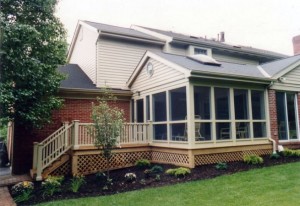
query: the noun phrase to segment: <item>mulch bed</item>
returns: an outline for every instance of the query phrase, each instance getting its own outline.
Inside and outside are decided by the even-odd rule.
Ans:
[[[89,175],[85,177],[86,184],[81,187],[78,193],[71,192],[69,188],[70,177],[66,177],[63,183],[61,192],[54,194],[56,195],[43,197],[41,187],[41,182],[35,182],[35,190],[33,198],[27,202],[18,205],[31,205],[43,202],[58,200],[78,198],[84,197],[101,196],[114,194],[147,188],[158,187],[196,180],[210,179],[222,175],[245,171],[252,169],[266,167],[300,161],[300,159],[291,157],[287,158],[283,157],[279,159],[270,159],[269,156],[263,156],[264,162],[262,165],[249,165],[242,162],[233,162],[227,163],[228,167],[226,170],[217,170],[214,165],[210,165],[198,166],[192,170],[191,174],[183,178],[178,178],[160,172],[160,181],[155,180],[155,177],[145,178],[144,170],[134,167],[127,168],[111,171],[110,175],[113,180],[113,185],[107,190],[103,190],[104,184],[98,181],[95,175]],[[124,175],[130,172],[135,173],[137,177],[136,181],[129,183],[125,181]],[[173,165],[151,164],[154,165],[160,165],[165,171],[170,168],[177,168]]]

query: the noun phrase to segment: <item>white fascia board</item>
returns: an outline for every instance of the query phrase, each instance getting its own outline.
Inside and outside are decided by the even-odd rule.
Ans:
[[[282,70],[274,75],[272,78],[273,79],[277,79],[281,77],[294,69],[300,65],[300,60],[299,60],[295,62]]]
[[[184,74],[186,78],[190,77],[191,75],[191,70],[185,68],[178,65],[163,58],[156,54],[149,51],[147,51],[144,55],[135,69],[130,77],[127,82],[127,86],[130,88],[140,72],[143,68],[146,62],[151,58],[160,62]]]
[[[95,28],[89,25],[84,22],[79,20],[76,27],[71,43],[67,56],[67,62],[69,62],[71,56],[75,45],[75,43],[78,37],[79,32],[82,26],[83,26],[88,29],[95,32],[99,33],[99,31]]]
[[[173,38],[169,36],[161,34],[157,32],[152,31],[136,25],[131,25],[131,29],[133,29],[140,32],[150,35],[162,40],[166,41],[168,43],[173,41]]]

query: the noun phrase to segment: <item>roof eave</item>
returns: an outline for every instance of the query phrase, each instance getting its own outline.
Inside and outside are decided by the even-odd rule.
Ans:
[[[251,77],[239,75],[223,74],[218,74],[210,72],[196,71],[192,71],[191,73],[191,77],[197,78],[201,78],[212,79],[217,80],[215,79],[221,80],[230,81],[248,83],[252,83],[265,84],[267,85],[271,83],[273,79],[267,78]]]
[[[103,91],[99,88],[100,89],[93,89],[77,88],[72,88],[60,87],[59,90],[59,92],[73,93],[77,93],[94,94],[101,94],[105,91]],[[111,93],[118,96],[131,96],[133,93],[131,91],[127,90],[118,90],[110,89]]]
[[[131,40],[141,41],[143,42],[156,44],[160,45],[164,45],[165,43],[164,41],[160,40],[153,39],[149,38],[144,38],[134,35],[126,35],[121,33],[117,33],[101,30],[101,32],[100,36],[105,36],[118,38],[122,39]]]

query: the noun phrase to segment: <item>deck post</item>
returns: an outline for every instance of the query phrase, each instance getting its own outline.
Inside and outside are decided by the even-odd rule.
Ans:
[[[38,151],[38,142],[34,142],[33,145],[34,143],[33,148],[33,162],[32,169],[36,170],[37,169],[37,165]]]
[[[64,146],[67,147],[69,146],[69,143],[68,139],[69,141],[69,136],[67,127],[69,126],[69,122],[67,121],[65,122],[63,122],[64,128],[65,126],[65,130],[64,139],[65,137],[64,142]]]
[[[79,147],[78,143],[79,139],[79,122],[81,121],[77,120],[73,120],[74,125],[72,129],[73,129],[72,136],[73,140],[72,138],[73,148],[74,149],[78,149]]]
[[[37,161],[36,172],[37,176],[36,177],[36,181],[41,181],[42,179],[42,173],[43,167],[42,169],[43,153],[43,144],[39,143],[37,145]]]

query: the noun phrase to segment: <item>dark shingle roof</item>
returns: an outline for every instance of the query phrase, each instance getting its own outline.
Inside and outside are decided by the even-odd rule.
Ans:
[[[294,63],[300,60],[300,54],[295,56],[294,56],[279,60],[274,61],[260,65],[270,76],[273,76],[279,72],[283,70]]]
[[[180,66],[190,70],[195,73],[207,73],[225,76],[231,76],[251,78],[267,79],[259,70],[256,65],[234,64],[235,63],[220,62],[221,64],[220,66],[212,65],[207,65],[191,59],[185,56],[184,56],[169,54],[161,52],[153,52],[163,58]]]
[[[242,46],[235,46],[220,42],[207,39],[200,37],[193,37],[186,35],[169,31],[165,31],[157,29],[142,27],[143,28],[162,34],[167,36],[172,37],[175,39],[185,41],[202,44],[209,45],[217,47],[221,47],[233,50],[244,52],[250,52],[258,54],[263,55],[271,56],[279,58],[287,57],[287,55],[282,54],[274,52],[261,49],[254,48],[250,47]]]
[[[61,82],[60,88],[75,89],[89,89],[89,90],[93,89],[98,90],[97,88],[90,79],[82,70],[77,64],[66,64],[68,65],[60,66],[58,69],[58,71],[66,75],[66,79]]]
[[[116,34],[121,34],[123,35],[135,37],[147,39],[158,41],[160,41],[160,40],[150,35],[148,35],[144,33],[134,30],[135,29],[121,27],[115,26],[99,23],[87,21],[82,21],[89,25],[103,32],[106,32]]]

